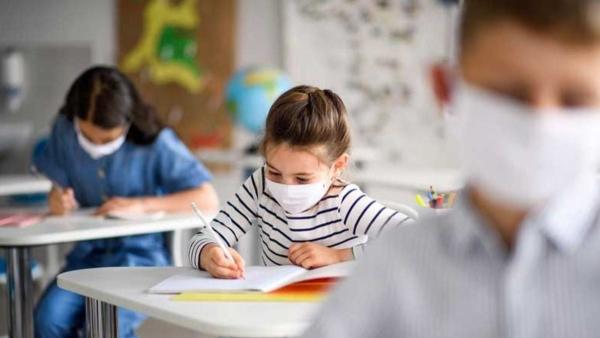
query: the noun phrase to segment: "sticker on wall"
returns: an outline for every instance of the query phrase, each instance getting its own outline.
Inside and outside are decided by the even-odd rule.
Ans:
[[[150,81],[158,85],[170,83],[176,83],[192,93],[198,93],[204,88],[206,77],[202,69],[197,62],[197,55],[198,51],[196,39],[196,32],[200,20],[196,6],[197,0],[183,0],[178,4],[174,4],[167,0],[151,0],[144,9],[142,34],[137,44],[125,57],[121,66],[126,73],[135,73],[147,67]]]

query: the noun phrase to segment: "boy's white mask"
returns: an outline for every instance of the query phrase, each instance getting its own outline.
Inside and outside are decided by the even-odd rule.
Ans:
[[[593,177],[597,174],[600,162],[600,109],[556,109],[549,111],[539,111],[495,94],[473,87],[463,82],[459,82],[453,99],[452,112],[456,117],[452,122],[460,149],[462,161],[468,181],[492,198],[508,205],[527,208],[537,205],[562,192],[571,185]]]

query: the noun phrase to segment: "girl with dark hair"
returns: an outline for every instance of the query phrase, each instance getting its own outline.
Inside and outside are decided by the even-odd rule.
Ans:
[[[167,212],[187,211],[191,202],[196,201],[206,212],[213,212],[218,204],[216,194],[210,182],[212,176],[193,156],[172,130],[164,126],[153,109],[144,103],[131,82],[118,70],[108,67],[92,67],[78,77],[69,90],[65,102],[54,123],[49,140],[43,149],[34,156],[34,166],[56,183],[49,194],[49,207],[52,214],[66,214],[78,207],[97,207],[96,214]],[[162,233],[79,242],[68,256],[64,271],[103,266],[165,266],[171,259]],[[35,316],[36,337],[76,337],[83,326],[84,318],[84,298],[61,289],[53,282],[46,290],[36,309]],[[120,337],[135,337],[135,330],[142,322],[144,316],[119,308]]]

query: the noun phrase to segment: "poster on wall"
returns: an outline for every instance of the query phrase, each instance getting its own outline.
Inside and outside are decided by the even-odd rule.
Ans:
[[[226,148],[230,146],[232,129],[231,122],[226,110],[224,95],[225,86],[234,69],[235,33],[235,0],[118,0],[118,62],[120,69],[130,76],[141,91],[145,99],[157,109],[167,124],[175,129],[178,134],[191,149]]]
[[[428,84],[428,67],[431,63],[447,58],[450,49],[449,42],[452,12],[434,0],[287,0],[283,6],[285,68],[296,82],[312,84],[333,89],[341,96],[348,108],[353,128],[354,148],[378,149],[379,153],[375,157],[387,163],[410,166],[451,166],[454,158],[444,141],[443,124],[439,109],[434,100]]]

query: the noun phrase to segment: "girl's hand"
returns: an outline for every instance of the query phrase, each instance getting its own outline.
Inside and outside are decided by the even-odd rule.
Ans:
[[[141,214],[146,212],[145,204],[143,203],[143,199],[139,198],[123,198],[117,197],[110,199],[103,204],[96,210],[95,215],[105,215],[109,213]]]
[[[54,186],[53,186],[49,194],[48,199],[50,214],[55,215],[62,215],[70,213],[74,209],[78,208],[78,202],[76,201],[73,189],[69,188],[64,189]]]
[[[352,249],[334,249],[314,243],[306,242],[308,243],[294,244],[289,248],[289,260],[294,264],[307,269],[317,268],[325,266],[350,260],[352,260]]]
[[[202,249],[200,260],[200,266],[215,278],[232,279],[244,278],[245,263],[243,259],[235,249],[228,248],[229,252],[233,258],[234,262],[226,258],[222,249],[217,244],[207,244],[207,246]]]

